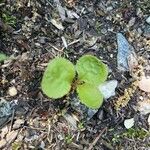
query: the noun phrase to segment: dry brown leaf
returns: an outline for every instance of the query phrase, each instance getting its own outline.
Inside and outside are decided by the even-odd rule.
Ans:
[[[147,77],[143,76],[139,82],[139,87],[142,91],[149,92],[150,92],[150,77]]]

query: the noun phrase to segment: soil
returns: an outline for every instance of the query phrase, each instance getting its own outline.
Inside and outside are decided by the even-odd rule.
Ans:
[[[146,21],[150,13],[150,4],[149,0],[128,0],[124,1],[112,0],[104,0],[100,1],[94,0],[38,0],[2,0],[0,3],[0,52],[6,54],[11,59],[0,63],[0,97],[11,103],[13,107],[13,112],[9,117],[5,118],[1,124],[0,129],[1,134],[0,139],[0,149],[34,149],[73,150],[77,149],[86,150],[105,150],[109,149],[124,150],[146,150],[150,149],[150,139],[149,132],[148,115],[142,115],[136,108],[140,95],[144,98],[150,98],[148,94],[136,89],[126,106],[117,111],[114,106],[115,101],[124,94],[124,90],[130,88],[134,80],[128,71],[124,72],[120,72],[117,68],[117,44],[116,33],[122,33],[134,48],[137,55],[150,63],[150,41],[149,43],[150,26]],[[48,62],[57,56],[65,57],[75,64],[78,58],[86,54],[91,54],[99,58],[108,65],[110,71],[108,80],[114,79],[118,81],[118,85],[116,89],[116,95],[106,100],[92,118],[87,119],[85,114],[72,107],[71,100],[76,99],[76,94],[71,94],[57,100],[52,100],[42,93],[41,86],[41,82],[43,74]],[[124,119],[134,118],[135,122],[133,129],[126,129],[124,125]],[[18,92],[12,96],[9,91],[10,87],[14,87]],[[77,126],[73,127],[70,123],[73,118],[77,122]],[[5,143],[2,139],[8,136],[12,137]]]

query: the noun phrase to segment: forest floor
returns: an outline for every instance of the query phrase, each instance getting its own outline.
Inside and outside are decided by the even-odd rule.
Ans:
[[[9,149],[17,150],[34,149],[57,150],[138,150],[146,150],[150,149],[150,96],[149,92],[142,91],[139,87],[134,85],[134,79],[129,70],[122,72],[118,69],[117,58],[118,48],[117,37],[117,33],[122,33],[134,48],[136,56],[140,58],[138,64],[145,65],[143,71],[146,75],[150,75],[150,17],[150,4],[149,0],[102,0],[100,1],[94,0],[17,0],[0,0],[0,52],[8,56],[8,60],[0,62],[0,149],[8,150]],[[77,98],[76,95],[69,95],[57,100],[52,100],[43,94],[41,88],[41,82],[44,71],[49,61],[57,56],[65,57],[75,64],[78,58],[86,54],[91,54],[101,59],[111,69],[107,80],[117,80],[118,84],[114,96],[104,101],[103,105],[99,109],[93,116],[89,118],[87,112],[80,112],[84,110],[73,108],[70,101]],[[134,124],[131,128],[127,129],[123,122],[128,119],[134,119]],[[2,110],[7,112],[4,117]],[[147,112],[141,114],[146,108]],[[143,105],[147,107],[138,106],[139,104]],[[134,91],[129,94],[129,90]],[[10,106],[12,110],[7,110]],[[127,88],[127,93],[124,92]]]

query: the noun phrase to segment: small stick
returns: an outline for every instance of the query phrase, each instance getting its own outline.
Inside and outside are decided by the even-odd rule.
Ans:
[[[49,43],[49,45],[57,51],[61,52],[63,51],[59,49],[53,45]]]
[[[11,120],[10,129],[9,127],[9,132],[11,132],[13,124],[14,116],[15,112],[14,108],[13,110]]]
[[[80,40],[81,39],[76,39],[78,40],[73,41],[70,43],[69,43],[67,47],[68,47],[79,42]],[[64,46],[61,50],[63,51],[65,48]]]
[[[76,40],[68,44],[68,46],[70,46],[74,44],[79,42],[81,40],[79,39]]]
[[[101,131],[101,132],[90,145],[88,149],[86,150],[92,150],[92,149],[94,146],[98,141],[102,134],[106,131],[107,127],[105,128]]]
[[[33,130],[37,130],[44,133],[47,133],[46,129],[38,128],[30,126],[31,127],[27,126],[24,126],[24,128],[33,129]]]

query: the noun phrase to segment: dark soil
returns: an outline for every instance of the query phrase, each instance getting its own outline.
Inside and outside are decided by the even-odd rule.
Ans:
[[[149,61],[150,59],[150,47],[149,36],[145,33],[150,26],[145,21],[150,13],[150,4],[149,0],[134,0],[118,1],[104,0],[100,1],[94,0],[61,0],[60,3],[56,0],[2,0],[0,3],[0,52],[10,56],[10,60],[0,63],[0,97],[14,104],[14,113],[7,118],[0,127],[0,133],[7,127],[13,131],[18,133],[14,139],[3,146],[0,145],[3,149],[38,149],[71,150],[78,149],[91,150],[123,149],[126,150],[146,150],[150,149],[150,137],[148,136],[149,126],[147,121],[148,115],[141,115],[135,108],[141,92],[137,89],[131,98],[127,106],[117,111],[114,108],[114,103],[123,93],[124,89],[129,88],[133,81],[129,72],[121,73],[117,68],[117,48],[116,33],[120,32],[123,33],[135,49],[137,55],[142,57]],[[86,119],[86,115],[82,116],[78,111],[71,107],[70,101],[77,95],[70,95],[55,101],[50,99],[43,94],[41,90],[41,82],[44,71],[49,61],[57,56],[61,56],[67,58],[75,64],[78,58],[85,54],[91,54],[96,56],[109,66],[111,71],[109,75],[108,79],[115,79],[119,82],[116,91],[116,95],[107,100],[94,116],[89,120]],[[130,118],[135,118],[135,124],[133,130],[127,130],[124,126],[124,120]],[[68,114],[76,119],[78,127],[74,128],[69,124],[63,114]],[[57,5],[59,4],[63,7],[60,9],[66,9],[66,13],[62,21]],[[8,91],[11,86],[17,88],[17,94],[11,97]],[[51,23],[51,18],[58,22],[59,27]],[[16,120],[22,120],[18,127],[14,127]],[[68,45],[67,48],[63,40],[65,39]],[[64,29],[61,30],[62,25]]]

